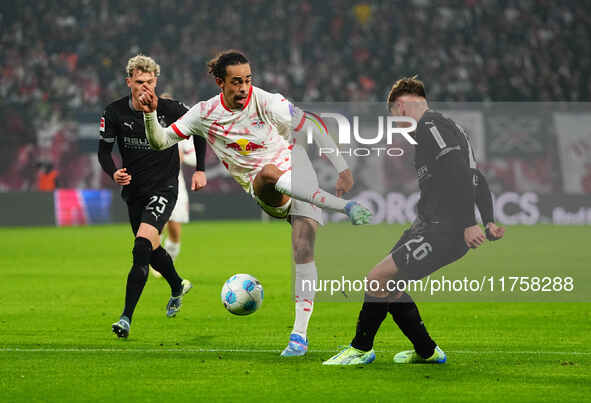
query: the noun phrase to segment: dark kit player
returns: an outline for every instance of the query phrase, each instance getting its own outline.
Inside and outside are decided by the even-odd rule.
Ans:
[[[148,278],[149,265],[162,274],[171,288],[171,297],[166,308],[167,317],[174,317],[181,307],[183,297],[192,287],[191,282],[180,277],[174,267],[171,257],[160,245],[160,233],[168,220],[177,200],[178,190],[179,154],[177,145],[163,151],[152,151],[146,139],[142,112],[137,99],[142,93],[142,85],[155,89],[160,71],[159,65],[150,57],[138,55],[128,60],[126,82],[131,91],[131,95],[122,98],[108,105],[100,121],[99,161],[104,171],[118,184],[122,186],[122,197],[126,201],[131,225],[135,240],[132,252],[133,256],[133,264],[127,279],[124,310],[119,321],[112,325],[113,332],[119,337],[128,337],[133,313]],[[157,99],[157,115],[162,124],[167,126],[182,116],[188,110],[180,102],[166,99]],[[197,190],[206,184],[204,169],[205,140],[199,137],[194,137],[195,147],[197,155],[197,171],[194,175],[193,190]],[[118,170],[115,166],[111,154],[115,141],[120,151],[123,167]]]
[[[374,338],[382,322],[389,312],[403,333],[413,344],[414,350],[400,352],[394,356],[394,363],[414,363],[418,362],[445,363],[446,356],[429,335],[423,323],[416,305],[408,293],[387,290],[391,280],[418,280],[463,257],[470,248],[478,248],[485,240],[485,235],[475,221],[474,204],[478,206],[486,228],[486,237],[490,240],[500,239],[504,234],[504,228],[494,225],[491,195],[486,180],[477,169],[469,139],[463,128],[441,114],[428,108],[423,82],[413,77],[400,79],[393,85],[387,100],[390,113],[396,116],[410,116],[418,122],[414,137],[417,142],[415,162],[421,195],[417,209],[417,219],[396,244],[387,256],[371,270],[367,277],[368,281],[380,285],[376,291],[366,290],[365,300],[358,318],[356,334],[350,345],[322,364],[327,365],[351,365],[371,363],[375,358],[373,347]]]

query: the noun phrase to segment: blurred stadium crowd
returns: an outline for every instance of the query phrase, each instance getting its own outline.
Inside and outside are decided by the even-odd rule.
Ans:
[[[206,61],[218,51],[230,47],[244,50],[253,65],[256,85],[282,93],[295,101],[382,101],[393,80],[402,75],[417,74],[426,81],[429,98],[442,101],[588,101],[591,97],[591,58],[582,56],[591,54],[591,3],[538,0],[373,1],[201,0],[160,1],[82,0],[41,1],[21,0],[4,9],[1,14],[0,59],[0,127],[3,143],[0,149],[0,190],[35,189],[38,175],[67,161],[72,166],[59,166],[58,171],[79,170],[78,174],[63,186],[87,186],[84,157],[76,148],[77,130],[74,115],[84,112],[99,114],[105,105],[127,93],[124,68],[129,57],[141,52],[152,56],[163,66],[158,88],[189,104],[218,93],[213,80],[207,76]]]

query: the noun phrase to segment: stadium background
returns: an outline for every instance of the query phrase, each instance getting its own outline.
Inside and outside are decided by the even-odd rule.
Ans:
[[[123,74],[127,59],[140,51],[154,56],[163,67],[158,91],[168,91],[188,104],[218,93],[205,69],[205,61],[222,48],[242,48],[251,58],[258,86],[283,93],[298,104],[339,107],[375,104],[384,113],[383,100],[394,78],[415,73],[425,80],[430,97],[467,121],[478,143],[480,161],[497,199],[497,219],[508,224],[541,222],[590,223],[591,98],[591,2],[534,0],[382,1],[210,1],[22,0],[0,3],[0,276],[0,400],[10,402],[124,402],[266,401],[315,401],[584,402],[591,396],[591,311],[587,303],[567,303],[558,301],[589,301],[589,226],[509,225],[505,240],[486,244],[439,273],[446,276],[517,276],[523,281],[534,276],[575,277],[578,294],[502,293],[498,304],[491,296],[453,294],[453,302],[421,303],[421,316],[450,359],[442,366],[393,366],[392,355],[411,346],[389,318],[385,322],[376,341],[377,360],[370,366],[347,369],[320,366],[353,335],[360,304],[317,302],[309,328],[310,352],[300,360],[280,360],[279,353],[285,345],[293,320],[290,227],[282,223],[260,223],[260,211],[208,153],[209,186],[192,196],[192,223],[183,226],[183,249],[175,264],[197,286],[185,299],[182,314],[169,321],[163,311],[171,292],[165,282],[150,278],[135,315],[132,335],[125,343],[112,335],[110,326],[121,308],[125,280],[131,260],[132,237],[117,187],[99,170],[96,158],[99,117],[105,105],[127,93]],[[356,174],[357,183],[393,209],[377,212],[390,225],[327,225],[317,234],[319,275],[327,279],[331,263],[364,271],[384,256],[410,220],[417,187],[409,160],[382,160]],[[254,315],[234,318],[220,304],[220,286],[233,273],[251,273],[265,285],[265,305]],[[326,162],[318,161],[320,179],[332,187],[334,177]],[[117,224],[57,228],[52,226],[112,221]],[[51,172],[57,173],[57,190],[51,190]],[[38,181],[41,170],[49,170],[46,180]],[[525,304],[526,296],[542,302]]]
[[[580,55],[590,54],[591,6],[589,2],[515,1],[334,1],[321,2],[259,1],[223,1],[135,2],[107,1],[21,1],[2,11],[0,94],[0,187],[1,225],[72,224],[126,220],[116,185],[101,171],[96,158],[98,118],[105,105],[128,92],[124,80],[126,60],[140,51],[153,57],[163,66],[158,91],[168,92],[189,105],[219,92],[206,71],[205,62],[221,49],[232,47],[245,51],[253,63],[256,86],[283,93],[297,103],[342,102],[382,102],[394,78],[415,73],[426,82],[429,98],[441,102],[478,103],[481,141],[478,158],[497,198],[504,195],[507,207],[499,210],[503,223],[591,223],[591,138],[588,100],[591,96],[591,59]],[[227,175],[210,150],[207,156],[209,185],[202,193],[192,196],[192,218],[253,218],[259,214],[254,204]],[[383,188],[400,193],[407,201],[416,190],[411,166],[394,162],[380,166],[377,173],[391,179]],[[516,113],[508,103],[501,118],[490,105],[507,102],[534,103],[526,113]],[[244,197],[244,207],[239,213],[226,208],[235,197]],[[556,124],[572,110],[576,112],[568,125]],[[55,194],[37,193],[43,189],[52,192],[51,175],[57,176]],[[527,208],[534,203],[537,213]]]

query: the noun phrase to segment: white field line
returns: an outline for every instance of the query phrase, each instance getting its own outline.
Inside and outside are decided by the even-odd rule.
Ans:
[[[226,349],[222,348],[218,349],[184,348],[164,348],[160,349],[148,348],[121,349],[111,348],[0,348],[0,352],[16,352],[37,353],[50,352],[65,353],[280,353],[282,350],[266,349]],[[591,351],[512,351],[482,351],[460,350],[447,350],[447,353],[454,354],[474,354],[478,355],[489,354],[505,354],[528,355],[576,355],[591,356]],[[313,353],[335,353],[339,350],[309,350]],[[377,353],[396,353],[400,351],[376,350]]]

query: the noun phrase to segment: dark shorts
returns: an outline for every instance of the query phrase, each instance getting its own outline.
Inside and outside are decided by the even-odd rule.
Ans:
[[[151,192],[144,196],[139,197],[132,202],[128,204],[128,210],[131,227],[134,235],[136,235],[140,225],[142,222],[154,226],[160,234],[164,226],[168,221],[176,203],[178,195],[178,186],[174,186]]]
[[[411,228],[405,231],[400,239],[390,252],[396,264],[404,278],[417,280],[425,277],[439,269],[459,259],[465,255],[469,248],[466,246],[463,235],[463,231],[448,232],[438,231],[437,227],[432,225],[415,223]]]

